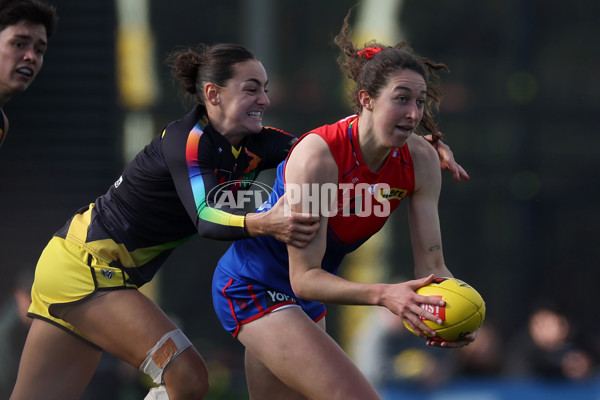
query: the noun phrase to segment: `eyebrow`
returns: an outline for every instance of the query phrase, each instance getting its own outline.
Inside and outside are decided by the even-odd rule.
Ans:
[[[393,91],[404,90],[412,93],[413,91],[409,87],[403,86],[398,86],[394,87]],[[426,90],[422,90],[418,92],[421,94],[425,94],[427,93]]]
[[[244,81],[247,82],[253,82],[259,85],[264,85],[256,78],[250,78]],[[265,86],[269,83],[268,79],[266,82],[265,80],[264,86]]]
[[[33,40],[33,37],[29,35],[17,34],[13,37],[23,40]],[[47,46],[47,41],[43,40],[44,39],[39,39],[37,43],[38,43],[44,46]]]

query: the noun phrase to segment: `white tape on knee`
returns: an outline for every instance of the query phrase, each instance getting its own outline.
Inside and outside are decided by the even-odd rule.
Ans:
[[[151,377],[156,384],[163,384],[163,373],[168,364],[179,354],[184,350],[192,345],[188,338],[183,333],[179,328],[168,333],[163,336],[151,350],[147,352],[147,357],[142,364],[139,369]]]
[[[169,397],[167,393],[166,389],[167,388],[163,385],[157,387],[151,388],[149,392],[144,399],[145,400],[169,400]]]

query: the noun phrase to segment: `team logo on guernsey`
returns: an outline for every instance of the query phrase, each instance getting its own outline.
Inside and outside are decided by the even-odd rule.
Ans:
[[[289,295],[284,293],[273,290],[266,290],[267,307],[271,307],[281,303],[297,303],[296,299]]]
[[[101,269],[101,274],[106,278],[111,280],[114,275],[114,271],[111,270]]]

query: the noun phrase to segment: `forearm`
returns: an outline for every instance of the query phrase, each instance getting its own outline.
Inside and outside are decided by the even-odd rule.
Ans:
[[[195,223],[197,228],[198,234],[202,237],[219,240],[236,240],[248,238],[248,234],[245,228],[245,218],[243,213],[238,214],[230,213],[217,209],[210,209],[207,207],[197,214]]]
[[[415,245],[413,247],[414,271],[415,279],[423,278],[432,274],[436,277],[451,277],[453,276],[445,264],[441,243],[436,240],[428,241],[427,240],[428,246],[423,243],[421,245],[417,244],[419,240],[414,240]]]
[[[267,234],[267,226],[265,226],[265,222],[266,218],[262,218],[264,217],[258,213],[247,213],[245,219],[245,227],[246,231],[250,237],[254,237],[263,236]]]
[[[363,283],[350,281],[328,272],[320,268],[313,268],[297,273],[291,273],[290,277],[292,288],[297,296],[305,300],[318,301],[333,304],[360,305],[378,305],[382,304],[386,284]]]
[[[415,279],[423,278],[432,274],[436,277],[453,277],[453,275],[450,271],[445,264],[428,264],[430,265],[415,266]]]

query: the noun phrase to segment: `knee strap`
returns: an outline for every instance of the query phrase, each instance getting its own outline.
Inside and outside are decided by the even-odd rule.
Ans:
[[[163,336],[151,350],[147,352],[147,357],[142,364],[139,369],[151,377],[156,384],[163,384],[163,373],[168,364],[179,354],[184,350],[192,345],[188,338],[183,333],[180,329],[177,329],[169,332]]]
[[[145,400],[169,400],[169,398],[168,394],[164,385],[162,385],[157,387],[151,388],[149,392],[144,399]]]

